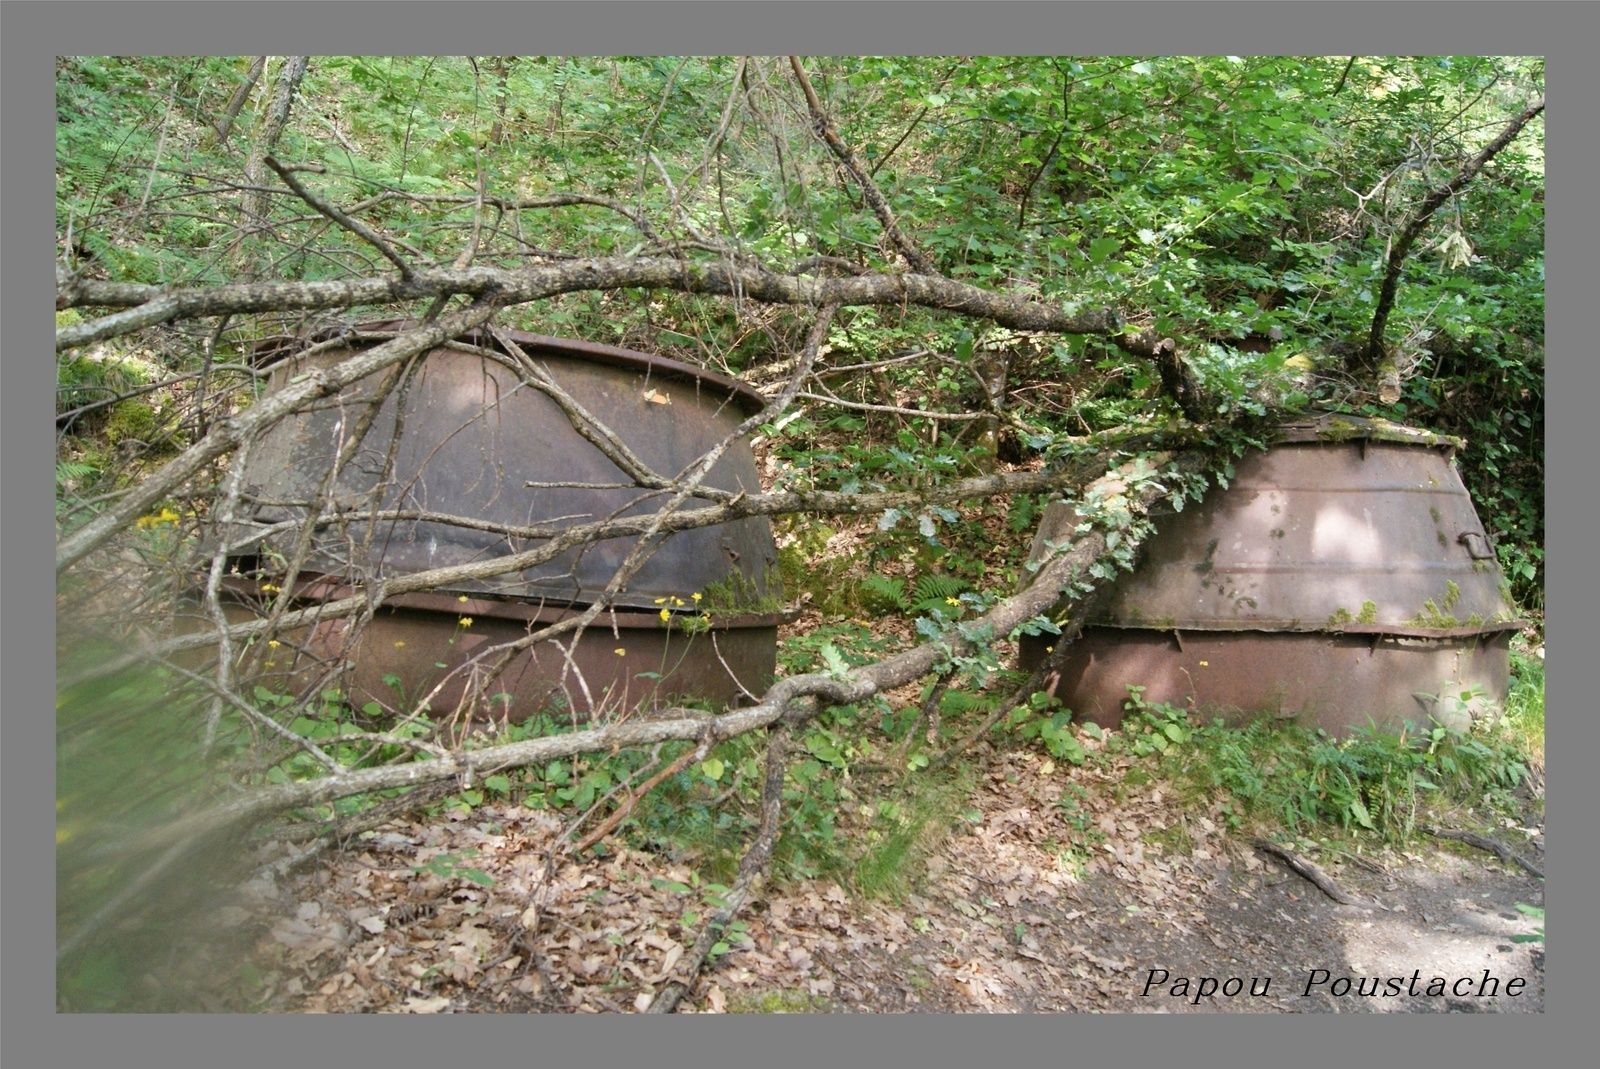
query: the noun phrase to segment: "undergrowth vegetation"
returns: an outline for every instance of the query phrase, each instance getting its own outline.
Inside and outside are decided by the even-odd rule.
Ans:
[[[1408,261],[1387,323],[1395,393],[1360,382],[1345,355],[1372,325],[1386,258],[1406,217],[1543,90],[1543,60],[1526,57],[825,57],[796,64],[871,181],[851,180],[803,118],[809,107],[781,57],[260,57],[59,57],[56,69],[57,261],[67,279],[177,287],[248,284],[335,286],[389,272],[386,262],[490,271],[564,271],[591,259],[675,258],[698,269],[750,262],[774,278],[852,282],[920,272],[1055,311],[1116,310],[1121,326],[1078,334],[1014,328],[960,304],[901,302],[830,306],[809,349],[810,308],[734,294],[580,285],[497,309],[495,325],[634,348],[735,377],[771,398],[808,353],[791,406],[751,435],[761,492],[906,494],[893,509],[775,516],[776,575],[732,578],[672,601],[691,634],[721,614],[794,611],[777,651],[779,676],[849,673],[926,642],[943,650],[928,678],[820,711],[792,736],[770,873],[780,884],[827,878],[867,900],[913,895],[941,841],[974,821],[969,801],[991,751],[952,750],[989,723],[983,746],[1037,748],[1061,782],[1068,862],[1081,866],[1097,843],[1077,770],[1125,762],[1129,780],[1166,783],[1196,805],[1220,804],[1232,829],[1403,846],[1431,819],[1491,821],[1539,804],[1544,742],[1543,658],[1518,645],[1509,702],[1459,735],[1441,726],[1336,737],[1289,722],[1225,725],[1131,693],[1124,727],[1104,733],[1041,691],[1017,702],[1016,635],[994,635],[973,622],[1029,579],[1028,547],[1052,494],[1020,493],[952,500],[928,493],[962,477],[1050,474],[1064,495],[1119,466],[1131,491],[1161,482],[1163,510],[1201,499],[1208,478],[1162,468],[1177,449],[1215,456],[1214,484],[1271,419],[1320,409],[1393,419],[1468,439],[1457,459],[1529,637],[1541,632],[1543,604],[1543,119],[1537,120],[1441,211]],[[58,831],[63,929],[112,908],[129,873],[103,864],[116,839],[242,789],[291,784],[574,731],[574,719],[552,710],[457,737],[446,718],[351,701],[335,672],[294,690],[255,676],[292,637],[269,632],[223,649],[223,667],[142,664],[89,690],[64,685],[58,710]],[[293,304],[168,321],[57,353],[57,535],[71,541],[178,454],[263,406],[262,339],[395,317],[439,316],[453,296],[431,304]],[[463,822],[491,804],[559,817],[585,862],[628,847],[686,865],[695,921],[719,907],[760,824],[766,743],[753,733],[705,749],[686,739],[495,770],[427,794],[427,817]],[[109,605],[142,636],[196,627],[197,577],[222,570],[234,506],[227,463],[214,454],[119,532],[114,551],[61,573],[62,665],[122,655],[87,640]],[[347,842],[387,815],[399,788],[304,807],[252,836]],[[1075,597],[1137,565],[1137,546],[1162,517],[1129,512],[1063,593]],[[80,1004],[101,1006],[162,937],[155,928],[78,970]],[[445,851],[418,870],[489,886],[495,879],[465,851]],[[1129,342],[1147,332],[1176,346],[1169,366]],[[69,334],[108,311],[87,306],[56,312]],[[763,1009],[806,1009],[809,996],[775,996]],[[291,173],[337,214],[291,193]],[[1113,506],[1078,500],[1087,527]],[[891,208],[917,256],[889,237]],[[1059,630],[1067,620],[1036,616],[1028,633]],[[742,938],[731,925],[711,957]]]

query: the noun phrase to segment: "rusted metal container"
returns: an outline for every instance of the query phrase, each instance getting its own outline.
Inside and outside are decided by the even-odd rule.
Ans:
[[[489,355],[442,346],[418,358],[373,415],[379,375],[275,426],[251,450],[236,535],[282,526],[260,541],[256,566],[292,554],[308,503],[317,499],[335,459],[365,417],[371,426],[328,492],[339,512],[392,514],[325,525],[316,534],[294,595],[301,606],[341,595],[372,579],[482,561],[538,547],[544,541],[496,534],[473,525],[572,527],[619,517],[652,515],[667,498],[662,491],[642,488],[573,423],[578,408],[607,429],[640,464],[670,481],[733,433],[743,419],[763,406],[761,395],[732,379],[660,357],[597,344],[507,331],[520,354],[481,331],[464,339]],[[669,535],[580,637],[528,648],[482,693],[508,695],[515,719],[551,705],[585,714],[689,695],[723,704],[765,689],[773,676],[781,594],[770,523],[755,517]],[[606,586],[639,539],[627,536],[577,545],[551,561],[520,572],[445,584],[435,593],[394,596],[355,637],[347,621],[329,621],[284,637],[283,658],[297,652],[296,680],[318,665],[337,669],[359,702],[414,700],[446,681],[430,702],[435,711],[455,705],[480,669],[477,654],[604,602]],[[346,343],[307,354],[312,339],[274,340],[257,351],[271,365],[270,389],[342,360],[405,324],[362,326]],[[748,440],[736,439],[712,468],[702,485],[731,494],[761,490]],[[560,403],[530,383],[524,359],[566,394]],[[235,581],[232,594],[242,611],[257,591]],[[684,502],[686,510],[715,503],[699,495]]]
[[[660,491],[642,489],[577,429],[553,399],[522,380],[509,353],[500,361],[439,347],[418,361],[410,378],[389,396],[331,492],[340,509],[429,512],[514,527],[553,522],[570,526],[655,512],[665,498]],[[598,344],[507,331],[508,336],[580,406],[605,426],[646,466],[667,479],[675,477],[764,404],[760,395],[737,381],[664,358]],[[310,502],[380,386],[375,377],[277,425],[256,443],[244,481],[249,519],[264,526],[306,515],[297,502]],[[776,600],[775,549],[768,520],[753,517],[671,535],[613,601],[622,606],[653,609],[658,598],[717,586],[735,588],[753,605]],[[376,577],[469,563],[530,549],[538,543],[439,521],[382,519],[324,528],[305,566],[328,574]],[[618,538],[580,546],[525,572],[454,583],[447,589],[590,605],[596,601],[638,539]],[[274,358],[269,389],[349,357],[351,347],[300,356],[307,342],[279,342],[263,347]],[[705,487],[735,493],[760,491],[754,459],[746,441],[729,448],[704,480]],[[268,540],[269,549],[287,555],[296,535],[290,531]],[[474,334],[466,341],[499,350],[488,334]],[[711,504],[706,498],[691,498],[685,509]]]
[[[1136,570],[1118,580],[1066,656],[1053,693],[1081,717],[1109,727],[1120,723],[1131,686],[1143,687],[1142,698],[1242,718],[1265,712],[1340,732],[1371,723],[1387,727],[1428,722],[1440,694],[1455,698],[1468,691],[1503,703],[1508,687],[1508,639],[1517,626],[1494,554],[1451,458],[1460,441],[1386,423],[1330,415],[1284,427],[1271,448],[1240,460],[1230,486],[1212,491],[1199,505],[1162,519]],[[1077,521],[1075,510],[1059,502],[1043,516],[1032,554],[1041,555],[1046,540],[1062,540]],[[1022,641],[1021,664],[1029,671],[1044,659],[1052,643],[1042,635]]]
[[[501,719],[520,721],[542,712],[585,719],[692,700],[719,706],[736,705],[767,690],[776,669],[776,630],[791,614],[677,614],[664,621],[657,612],[606,609],[578,637],[570,634],[511,652],[504,648],[537,629],[575,618],[582,610],[515,599],[418,593],[395,596],[358,630],[347,616],[292,630],[255,661],[254,681],[288,691],[316,683],[333,683],[359,708],[373,702],[398,715],[425,704],[435,722],[461,728]],[[310,576],[296,586],[297,608],[350,596],[354,589],[333,576]],[[243,620],[256,614],[255,581],[229,579],[230,616]]]

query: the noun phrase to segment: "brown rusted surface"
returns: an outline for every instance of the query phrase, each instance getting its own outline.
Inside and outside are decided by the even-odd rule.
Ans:
[[[1142,698],[1241,722],[1261,714],[1291,719],[1338,734],[1370,724],[1396,729],[1401,723],[1427,724],[1437,695],[1473,691],[1503,701],[1508,685],[1508,631],[1461,638],[1244,631],[1159,631],[1129,628],[1089,627],[1072,646],[1053,692],[1080,718],[1109,728],[1120,724],[1131,686],[1143,687]],[[1049,636],[1023,639],[1021,663],[1029,671],[1045,657]]]
[[[490,679],[503,647],[598,602],[637,538],[594,541],[527,571],[389,599],[369,621],[330,620],[273,638],[277,645],[257,657],[264,682],[339,688],[353,705],[406,711],[425,700],[434,720],[523,719],[543,710],[588,718],[658,706],[683,697],[723,706],[766,690],[775,671],[778,589],[775,548],[768,520],[757,517],[670,535],[585,632],[521,649]],[[365,417],[372,426],[331,489],[333,512],[352,513],[377,510],[441,514],[484,525],[565,527],[657,511],[667,492],[644,489],[575,428],[563,407],[530,382],[520,358],[485,331],[463,339],[498,354],[490,356],[441,347],[421,356],[372,418],[377,376],[273,427],[252,449],[236,541],[264,525],[304,520],[337,456]],[[590,343],[505,331],[525,356],[658,476],[674,480],[763,406],[761,395],[732,379],[656,356]],[[343,596],[374,578],[487,560],[537,547],[539,543],[443,520],[350,519],[320,528],[294,594],[300,607]],[[406,323],[366,324],[341,336],[269,340],[255,354],[274,389],[383,340]],[[246,619],[261,610],[257,596],[293,548],[296,531],[286,527],[238,559],[245,576],[229,579],[230,615]],[[733,493],[760,491],[749,442],[736,438],[704,480],[704,486]],[[306,346],[332,338],[344,344],[307,356]]]
[[[577,616],[577,610],[523,601],[431,593],[398,596],[381,608],[359,632],[351,618],[330,620],[284,633],[259,661],[255,682],[292,691],[313,684],[336,687],[357,709],[376,701],[386,713],[405,714],[424,701],[433,722],[458,727],[494,720],[520,721],[542,712],[585,719],[661,707],[685,699],[717,706],[737,705],[770,687],[776,668],[776,627],[787,618],[784,614],[712,616],[708,627],[682,612],[663,622],[658,612],[604,611],[579,635],[570,634],[517,651],[498,674],[491,674],[506,646],[539,628]],[[297,607],[350,595],[351,588],[331,577],[313,577],[296,588]],[[230,578],[228,612],[235,619],[252,618],[259,609],[252,581]]]
[[[653,512],[664,500],[663,492],[641,489],[594,445],[580,437],[555,401],[524,381],[509,356],[504,362],[440,348],[420,358],[409,381],[388,398],[332,493],[339,510],[419,510],[512,526],[545,523],[572,525]],[[567,393],[659,475],[672,479],[732,432],[762,401],[757,393],[731,379],[662,358],[601,345],[509,332]],[[669,536],[616,600],[616,604],[648,609],[663,595],[682,596],[720,583],[752,605],[776,603],[775,550],[768,520],[755,517]],[[255,523],[269,524],[303,516],[337,453],[370,404],[378,383],[370,380],[272,428],[253,449],[244,487]],[[537,543],[441,522],[383,520],[353,522],[320,532],[308,568],[348,576],[399,574],[477,561],[533,548]],[[457,584],[452,590],[583,604],[595,602],[637,539],[597,541],[525,572]],[[269,389],[345,358],[353,349],[338,349],[305,358],[281,338],[264,346],[261,354],[273,367]],[[734,442],[705,480],[707,486],[731,492],[760,490],[749,444]],[[292,534],[271,538],[268,549],[287,554]],[[494,339],[476,334],[470,340],[492,348]],[[708,503],[693,497],[686,508]]]
[[[1075,711],[1105,724],[1119,720],[1129,684],[1149,686],[1146,699],[1304,717],[1330,730],[1419,719],[1417,694],[1477,686],[1499,702],[1506,698],[1508,634],[1518,626],[1481,523],[1450,458],[1458,442],[1414,430],[1336,417],[1286,427],[1274,447],[1242,458],[1227,490],[1215,489],[1199,505],[1160,519],[1137,570],[1120,578],[1088,624],[1054,690]],[[1057,502],[1043,516],[1033,552],[1065,537],[1078,518],[1071,506]],[[1049,641],[1042,638],[1023,642],[1023,664],[1036,665]]]

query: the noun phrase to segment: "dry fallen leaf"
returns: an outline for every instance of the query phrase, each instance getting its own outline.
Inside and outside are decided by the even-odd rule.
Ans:
[[[671,401],[670,397],[659,391],[654,389],[645,390],[644,396],[645,400],[651,403],[661,405],[670,405]]]
[[[428,1014],[444,1012],[450,1005],[450,998],[442,996],[429,998],[414,996],[407,999],[405,1008],[406,1012],[418,1014]]]

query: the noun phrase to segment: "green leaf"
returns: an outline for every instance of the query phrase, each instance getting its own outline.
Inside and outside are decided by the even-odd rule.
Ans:
[[[1121,247],[1121,242],[1113,238],[1096,238],[1089,243],[1088,254],[1091,263],[1100,264],[1117,252]]]
[[[1360,797],[1351,800],[1349,807],[1351,814],[1361,826],[1370,830],[1376,830],[1370,814]]]
[[[707,778],[713,781],[717,781],[721,779],[725,771],[725,764],[720,758],[710,757],[700,763],[700,769]]]

